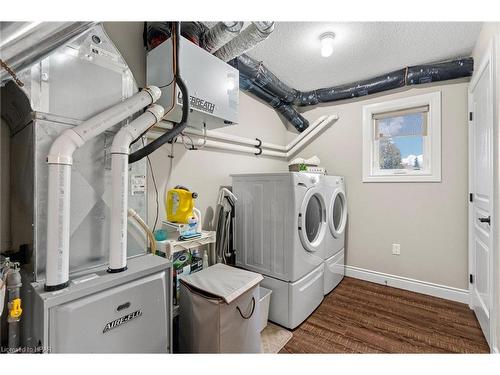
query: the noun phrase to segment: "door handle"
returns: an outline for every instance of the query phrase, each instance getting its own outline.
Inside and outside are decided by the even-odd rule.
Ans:
[[[486,217],[488,218],[478,218],[478,220],[482,223],[487,223],[489,226],[491,221],[490,216]]]

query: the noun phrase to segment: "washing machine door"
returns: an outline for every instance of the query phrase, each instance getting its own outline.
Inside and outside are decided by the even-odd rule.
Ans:
[[[300,239],[304,248],[310,252],[316,252],[320,250],[320,247],[326,232],[326,209],[325,200],[319,189],[315,187],[308,190],[302,203],[300,211],[298,215],[298,230]]]
[[[344,233],[346,225],[347,215],[347,206],[346,197],[344,192],[341,188],[337,188],[333,193],[332,198],[330,202],[328,222],[331,233],[336,238],[340,237]]]

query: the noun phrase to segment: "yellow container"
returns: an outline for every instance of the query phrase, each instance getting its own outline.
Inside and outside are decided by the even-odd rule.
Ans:
[[[166,199],[166,206],[167,220],[171,222],[187,224],[190,217],[193,217],[194,200],[197,196],[197,193],[189,191],[190,190],[182,186],[176,186],[175,188],[168,191]]]

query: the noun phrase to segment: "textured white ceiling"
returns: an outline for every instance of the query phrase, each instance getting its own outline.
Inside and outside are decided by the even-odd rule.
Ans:
[[[263,42],[248,53],[252,57],[262,61],[284,82],[295,88],[303,90],[313,89],[351,82],[371,77],[410,65],[425,63],[456,57],[469,56],[480,31],[481,23],[439,22],[435,23],[415,22],[355,22],[349,23],[327,22],[277,22],[273,33]],[[333,54],[328,58],[321,57],[319,35],[329,30],[336,34]]]

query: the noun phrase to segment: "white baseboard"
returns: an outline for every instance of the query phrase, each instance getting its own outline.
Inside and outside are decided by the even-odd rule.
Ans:
[[[469,294],[468,290],[461,289],[422,281],[404,277],[398,276],[346,265],[345,275],[351,277],[388,286],[424,294],[467,304],[469,303]]]

